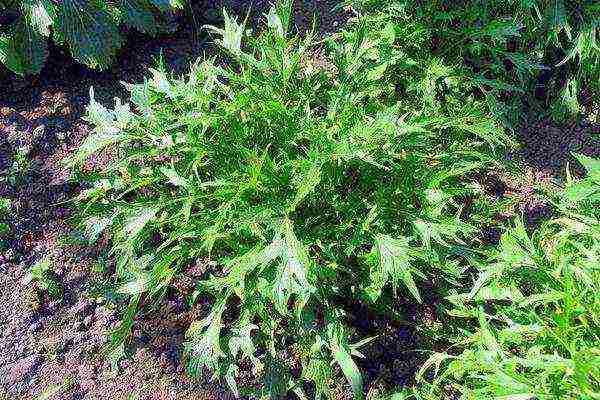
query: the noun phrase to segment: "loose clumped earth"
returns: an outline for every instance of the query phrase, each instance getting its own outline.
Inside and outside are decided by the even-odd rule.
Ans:
[[[159,56],[170,70],[183,73],[196,58],[215,52],[209,40],[197,27],[181,26],[173,36],[149,40],[137,33],[132,34],[118,64],[104,72],[92,71],[63,58],[58,49],[51,49],[51,59],[34,82],[8,81],[0,90],[0,198],[11,200],[11,210],[5,221],[11,233],[0,244],[0,399],[32,399],[51,388],[61,388],[55,399],[228,399],[234,397],[224,385],[208,380],[209,376],[193,379],[186,373],[183,345],[185,332],[192,322],[207,314],[209,306],[200,302],[190,307],[183,299],[193,291],[193,283],[209,266],[190,266],[177,276],[163,303],[156,309],[136,319],[128,356],[113,367],[103,353],[109,330],[117,326],[122,315],[105,299],[113,294],[102,278],[109,245],[103,241],[90,249],[73,231],[70,201],[81,189],[69,181],[70,173],[64,162],[93,130],[83,119],[91,85],[98,103],[113,104],[113,97],[127,98],[128,94],[120,82],[140,82]],[[517,133],[523,146],[508,155],[506,161],[521,165],[526,174],[516,177],[503,170],[492,171],[477,177],[489,201],[513,203],[508,215],[496,215],[499,221],[522,213],[529,228],[552,215],[552,208],[546,199],[536,194],[536,187],[555,183],[563,178],[567,164],[574,164],[573,152],[600,157],[600,127],[588,121],[562,125],[548,120],[529,122]],[[427,357],[419,349],[438,346],[442,353],[444,343],[428,343],[429,337],[446,322],[438,312],[431,281],[421,287],[425,304],[416,304],[409,298],[398,298],[394,306],[405,318],[392,318],[357,304],[342,304],[359,337],[377,336],[360,350],[366,356],[356,362],[365,375],[365,385],[371,389],[408,386],[414,383],[415,374]],[[318,32],[334,32],[349,17],[349,11],[333,0],[313,0],[295,2],[295,23],[303,32],[308,29],[315,15]],[[45,258],[53,265],[53,279],[60,286],[61,296],[40,295],[28,279],[29,268]],[[224,4],[236,15],[248,13],[247,1],[199,1],[197,17],[199,24],[219,22]],[[268,9],[269,1],[256,0],[249,13],[251,22]],[[89,169],[112,162],[110,152],[88,160]],[[500,232],[483,229],[483,242],[498,243]],[[251,372],[242,372],[240,376],[249,386],[255,384]],[[347,388],[339,388],[336,399],[352,398]]]

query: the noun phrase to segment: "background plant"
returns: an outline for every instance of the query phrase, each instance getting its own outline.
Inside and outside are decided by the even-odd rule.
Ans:
[[[7,198],[0,198],[0,236],[1,240],[0,241],[0,248],[4,249],[6,246],[5,240],[11,230],[10,225],[6,222],[8,214],[11,212],[12,204],[11,200]]]
[[[183,8],[183,2],[179,0],[120,0],[116,1],[96,0],[1,0],[0,5],[0,16],[5,21],[0,28],[0,62],[10,70],[19,75],[40,73],[48,54],[48,40],[51,39],[60,46],[67,49],[75,60],[92,68],[104,69],[111,65],[123,42],[121,27],[131,28],[147,34],[154,35],[165,25],[158,16],[175,8]]]
[[[63,293],[63,288],[56,274],[52,269],[52,260],[50,256],[46,256],[31,266],[29,272],[25,278],[25,282],[35,284],[37,289],[36,296],[46,293],[53,299],[59,299]]]
[[[412,1],[348,0],[356,11],[372,18],[387,18],[393,23],[399,37],[403,37],[406,45],[420,51],[427,51],[474,78],[478,83],[477,92],[491,103],[509,126],[515,126],[528,108],[538,112],[550,109],[553,116],[560,120],[577,116],[585,111],[584,102],[590,107],[590,99],[600,96],[600,48],[599,41],[600,8],[597,2],[585,0],[577,1],[549,0],[471,1]]]
[[[464,398],[526,398],[549,399],[563,398],[594,399],[600,397],[600,298],[598,290],[600,286],[600,221],[598,211],[600,196],[600,161],[578,154],[577,159],[587,168],[588,176],[581,180],[568,180],[565,188],[554,197],[558,215],[530,234],[519,219],[503,235],[498,248],[494,250],[489,261],[479,266],[472,288],[448,297],[454,305],[451,315],[475,323],[470,329],[463,321],[464,333],[450,352],[434,354],[422,369],[421,376],[429,369],[438,372],[431,386],[426,386],[424,398],[442,397],[450,387]]]
[[[492,149],[510,142],[486,104],[473,96],[474,81],[427,52],[416,52],[407,59],[395,27],[384,20],[357,19],[351,28],[321,42],[290,34],[291,4],[281,2],[266,15],[267,30],[259,36],[248,35],[245,26],[226,14],[223,28],[209,27],[226,53],[226,64],[208,60],[196,63],[187,77],[171,78],[159,67],[144,84],[129,86],[133,107],[118,100],[112,110],[95,102],[92,90],[87,118],[96,128],[70,162],[75,168],[99,151],[112,151],[115,160],[92,173],[78,176],[88,187],[78,197],[83,227],[92,242],[102,235],[109,237],[116,266],[116,281],[130,303],[110,345],[111,356],[121,357],[137,313],[160,300],[178,275],[197,263],[207,270],[189,301],[211,298],[211,313],[190,325],[186,350],[192,375],[207,370],[225,379],[236,394],[241,390],[235,382],[241,364],[263,378],[258,395],[278,398],[290,391],[305,397],[307,383],[317,397],[327,396],[337,373],[345,375],[358,398],[362,396],[361,375],[353,358],[366,338],[355,337],[345,318],[344,302],[353,299],[371,304],[397,292],[421,302],[420,282],[437,273],[452,281],[460,276],[475,230],[462,216],[461,200],[478,192],[467,174],[495,163]]]

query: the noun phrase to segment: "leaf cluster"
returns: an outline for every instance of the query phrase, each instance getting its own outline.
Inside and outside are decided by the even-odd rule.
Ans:
[[[266,30],[257,36],[225,12],[223,28],[209,27],[226,60],[200,60],[186,77],[171,77],[159,67],[143,84],[129,85],[132,105],[117,100],[112,110],[96,102],[92,93],[87,117],[96,129],[70,161],[76,171],[92,155],[105,150],[114,156],[109,164],[78,177],[88,187],[77,197],[83,228],[91,242],[105,235],[111,242],[119,291],[131,299],[123,321],[113,337],[111,350],[118,358],[131,332],[135,315],[160,300],[186,269],[199,264],[205,269],[189,302],[210,299],[211,311],[189,327],[185,349],[192,375],[207,370],[226,381],[235,393],[246,393],[238,386],[240,370],[250,368],[263,380],[258,395],[280,398],[291,391],[300,397],[329,397],[337,374],[343,374],[357,397],[362,397],[362,379],[355,360],[365,338],[357,337],[347,322],[342,299],[355,299],[371,304],[396,293],[421,302],[426,295],[419,288],[422,282],[438,274],[453,282],[470,256],[475,228],[463,219],[461,200],[478,192],[470,173],[494,164],[493,150],[511,142],[485,103],[472,94],[477,82],[431,54],[403,49],[395,26],[383,19],[372,21],[361,18],[334,36],[318,42],[311,34],[303,37],[291,33],[291,2],[280,2],[265,16]]]
[[[0,27],[0,63],[4,64],[9,70],[19,75],[38,74],[41,70],[48,55],[48,41],[50,37],[58,45],[67,49],[75,60],[92,68],[104,69],[111,65],[118,51],[123,44],[122,26],[134,29],[146,34],[155,35],[161,28],[160,14],[175,8],[182,8],[184,4],[177,0],[120,0],[116,1],[96,0],[62,0],[58,2],[50,0],[0,0],[0,14],[4,14],[9,21],[6,26]]]
[[[386,18],[392,21],[405,46],[414,46],[421,51],[431,52],[480,82],[478,92],[490,102],[508,126],[516,126],[526,106],[539,113],[549,110],[556,119],[562,120],[583,114],[585,100],[578,96],[583,87],[591,98],[600,96],[600,44],[599,40],[600,8],[594,0],[568,1],[564,0],[434,1],[413,1],[347,0],[358,13],[375,18]]]
[[[449,313],[457,318],[474,322],[473,329],[465,329],[461,339],[451,352],[434,354],[422,368],[421,377],[428,370],[437,370],[438,374],[428,388],[426,398],[440,396],[440,386],[449,385],[464,398],[531,398],[544,399],[567,398],[594,399],[600,396],[600,277],[600,221],[598,211],[600,203],[600,161],[578,154],[577,159],[587,168],[588,176],[581,180],[568,180],[566,187],[554,195],[557,215],[530,234],[519,219],[507,230],[487,262],[480,265],[472,286],[468,291],[459,291],[448,297],[454,307]]]

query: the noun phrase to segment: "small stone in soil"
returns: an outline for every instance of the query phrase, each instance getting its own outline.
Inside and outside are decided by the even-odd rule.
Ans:
[[[144,348],[139,348],[135,353],[133,357],[133,358],[136,363],[140,363],[144,361],[147,358],[148,354],[148,350]]]
[[[131,361],[128,359],[122,359],[119,366],[124,370],[128,368],[131,364]]]
[[[62,303],[62,301],[60,300],[55,300],[48,303],[48,309],[49,313],[53,314],[58,311]]]
[[[81,331],[85,330],[86,326],[84,322],[78,321],[76,321],[73,325],[73,331]]]
[[[85,341],[87,337],[86,333],[82,332],[78,332],[73,335],[70,340],[76,345],[85,342]]]
[[[87,364],[83,364],[79,366],[77,374],[79,379],[84,380],[93,379],[96,373],[96,372],[93,366]]]
[[[43,327],[41,322],[33,322],[29,327],[29,332],[34,333],[39,332],[41,331]]]

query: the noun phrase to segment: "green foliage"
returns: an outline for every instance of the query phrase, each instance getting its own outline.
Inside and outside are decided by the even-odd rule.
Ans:
[[[30,171],[31,167],[31,163],[30,150],[29,146],[25,145],[17,148],[15,152],[13,161],[8,170],[6,175],[2,177],[2,181],[10,185],[15,186],[19,185],[23,183],[24,179]]]
[[[61,384],[51,385],[43,390],[34,400],[49,400],[53,399],[58,398],[58,395],[62,392],[67,392],[74,389],[75,384],[75,380],[71,377],[67,377]]]
[[[6,198],[0,198],[0,237],[6,235],[10,232],[10,228],[9,224],[4,220],[8,218],[6,218],[10,212],[12,207],[12,203],[10,199]]]
[[[340,297],[372,302],[394,294],[423,299],[419,284],[439,273],[451,281],[458,277],[475,229],[461,218],[460,200],[478,191],[469,181],[469,174],[493,163],[492,149],[511,142],[484,103],[472,95],[477,82],[427,52],[418,51],[418,44],[407,53],[399,44],[396,29],[385,20],[358,20],[348,29],[318,44],[310,34],[303,38],[289,33],[291,1],[277,5],[266,15],[267,29],[258,37],[248,35],[245,26],[226,14],[224,28],[208,27],[228,57],[226,63],[207,60],[197,63],[186,77],[172,78],[161,69],[151,69],[152,77],[142,84],[129,85],[133,107],[118,100],[112,110],[96,102],[92,93],[87,115],[95,129],[69,162],[76,168],[93,154],[108,149],[115,160],[91,174],[79,176],[88,186],[78,197],[83,227],[91,242],[103,234],[111,240],[119,292],[130,297],[129,307],[111,342],[112,355],[121,356],[137,312],[160,300],[180,273],[193,264],[212,261],[190,301],[211,298],[211,312],[190,326],[185,347],[191,375],[207,370],[226,381],[235,393],[247,393],[236,380],[241,364],[264,379],[258,395],[278,399],[291,391],[303,399],[305,382],[311,382],[317,397],[329,396],[334,377],[344,375],[357,398],[362,397],[362,378],[354,358],[366,338],[356,337],[347,323]]]
[[[576,156],[589,172],[587,178],[578,181],[570,179],[565,188],[556,195],[557,216],[543,225],[532,234],[528,233],[520,220],[506,231],[489,261],[479,267],[478,275],[469,291],[452,295],[449,299],[455,307],[450,313],[454,316],[471,320],[476,324],[465,330],[458,354],[437,354],[424,366],[424,370],[444,362],[445,366],[435,379],[430,393],[431,397],[448,384],[465,399],[480,398],[593,399],[600,397],[600,216],[597,209],[600,204],[600,161],[583,156]]]
[[[52,261],[51,257],[47,256],[41,260],[32,265],[27,276],[24,280],[28,283],[32,282],[36,284],[37,288],[42,291],[47,292],[51,298],[57,299],[63,296],[63,288],[56,276],[56,274],[52,269]]]
[[[9,212],[10,212],[11,206],[11,200],[7,198],[0,198],[0,216],[3,216]]]
[[[125,26],[154,36],[161,27],[160,14],[174,7],[184,7],[179,1],[139,0],[121,0],[114,2],[103,0],[64,0],[57,2],[50,0],[10,0],[5,2],[0,2],[0,13],[13,13],[17,16],[12,23],[0,30],[0,62],[10,70],[19,75],[36,74],[42,69],[48,53],[48,41],[51,37],[56,43],[68,49],[73,57],[79,62],[93,68],[104,69],[111,65],[123,42],[120,26]]]
[[[509,126],[514,126],[522,112],[524,98],[529,106],[540,103],[539,111],[546,110],[551,103],[554,117],[562,119],[578,115],[581,110],[577,105],[577,88],[586,88],[596,99],[600,94],[600,7],[595,0],[496,0],[492,1],[470,0],[466,1],[366,0],[347,0],[359,13],[393,21],[396,33],[403,41],[403,48],[411,47],[437,55],[446,63],[473,77],[479,84],[477,90],[498,111]]]
[[[589,171],[586,179],[567,179],[566,187],[550,195],[558,215],[531,233],[519,219],[506,230],[497,246],[482,247],[476,225],[495,211],[472,176],[486,168],[496,168],[495,152],[513,144],[503,128],[514,126],[516,113],[548,69],[566,68],[566,85],[548,89],[559,102],[549,109],[560,120],[582,111],[577,92],[583,84],[596,90],[598,69],[596,5],[590,3],[553,1],[431,2],[353,1],[357,15],[343,31],[317,42],[311,33],[301,37],[290,32],[292,1],[278,2],[265,17],[266,26],[258,36],[225,12],[223,27],[206,27],[224,53],[224,59],[199,60],[185,77],[172,77],[159,66],[143,84],[128,85],[132,104],[116,99],[112,110],[97,102],[91,89],[87,118],[95,129],[68,162],[85,188],[77,198],[83,231],[90,242],[108,238],[115,263],[116,293],[123,297],[123,319],[110,338],[108,352],[114,364],[124,355],[136,315],[158,304],[190,266],[205,268],[188,299],[190,305],[208,304],[210,309],[189,326],[184,350],[190,375],[207,373],[226,382],[234,394],[279,399],[293,392],[298,398],[331,398],[333,386],[344,378],[356,398],[364,397],[358,350],[371,338],[361,338],[349,323],[346,306],[351,301],[382,309],[399,295],[421,303],[431,298],[422,283],[435,281],[434,295],[446,297],[439,308],[450,307],[448,324],[438,330],[450,350],[434,353],[417,374],[418,386],[394,394],[391,399],[442,399],[457,395],[465,399],[599,398],[600,232],[600,161],[579,155],[576,159]],[[113,155],[113,161],[89,173],[78,169],[90,156],[105,151]],[[250,368],[263,384],[253,389],[240,385],[240,370]],[[134,28],[149,15],[130,11]]]

